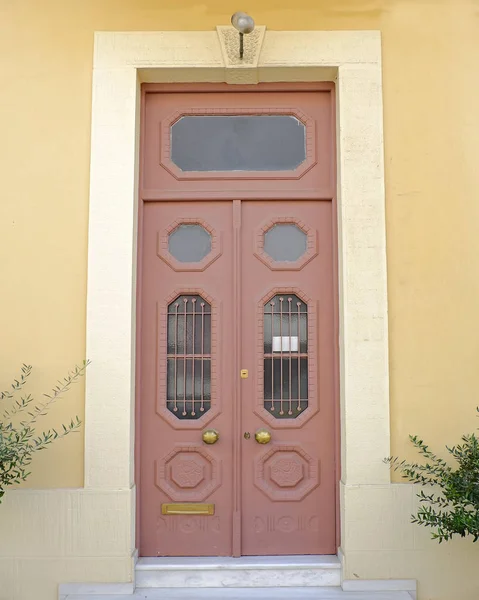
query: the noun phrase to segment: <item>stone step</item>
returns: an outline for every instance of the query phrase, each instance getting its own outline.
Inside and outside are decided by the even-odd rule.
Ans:
[[[143,588],[235,588],[328,587],[341,586],[341,569],[339,559],[335,556],[275,556],[273,557],[208,558],[140,558],[136,566],[136,587]]]
[[[406,592],[397,591],[383,592],[346,592],[337,587],[325,587],[321,588],[309,587],[299,587],[277,588],[270,587],[266,588],[234,588],[230,589],[208,588],[195,589],[189,588],[138,589],[131,595],[66,595],[64,600],[247,600],[375,600],[411,600],[411,596]]]

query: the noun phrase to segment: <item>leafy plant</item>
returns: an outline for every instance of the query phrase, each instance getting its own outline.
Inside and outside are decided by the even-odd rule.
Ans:
[[[417,495],[421,504],[416,514],[412,515],[412,523],[433,529],[432,538],[441,542],[451,540],[456,534],[462,537],[471,536],[474,542],[479,541],[479,439],[475,434],[463,435],[461,444],[446,448],[452,460],[450,463],[439,457],[417,436],[410,436],[410,440],[424,459],[424,463],[407,463],[391,456],[384,461],[394,470],[400,472],[404,478],[415,484],[432,489],[427,491],[421,490]]]
[[[32,366],[23,364],[19,378],[14,380],[9,389],[0,393],[0,503],[7,487],[25,481],[30,474],[28,470],[35,453],[45,449],[53,442],[79,430],[81,423],[78,417],[63,425],[59,431],[55,429],[49,429],[38,434],[35,427],[38,420],[47,415],[54,402],[64,395],[83,376],[88,365],[88,361],[84,361],[81,366],[77,366],[55,385],[49,394],[44,394],[45,400],[36,404],[33,395],[24,393],[24,389],[32,372]],[[2,403],[4,407],[2,412]]]

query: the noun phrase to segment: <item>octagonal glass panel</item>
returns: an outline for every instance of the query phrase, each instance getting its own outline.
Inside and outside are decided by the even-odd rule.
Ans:
[[[185,263],[197,263],[202,261],[211,251],[211,246],[212,242],[210,233],[200,224],[181,224],[171,232],[168,237],[168,250],[173,257],[180,262]]]
[[[306,160],[306,125],[293,115],[278,115],[264,114],[262,115],[191,115],[182,117],[171,126],[171,160],[184,172],[198,171],[202,172],[253,171],[287,171],[294,170]]]
[[[294,223],[279,223],[272,226],[264,235],[264,252],[276,262],[295,262],[306,253],[308,244],[308,238],[306,233]]]

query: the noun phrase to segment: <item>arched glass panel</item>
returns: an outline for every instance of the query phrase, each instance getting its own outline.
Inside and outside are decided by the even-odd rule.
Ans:
[[[167,343],[167,408],[179,419],[198,419],[211,408],[211,305],[198,295],[182,295],[168,306]]]
[[[277,294],[264,305],[264,408],[277,419],[296,418],[308,407],[308,307],[298,296],[289,294]]]

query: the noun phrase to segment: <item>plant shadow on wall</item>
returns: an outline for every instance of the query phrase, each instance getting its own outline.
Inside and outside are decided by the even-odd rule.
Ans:
[[[85,374],[89,361],[84,361],[81,365],[68,372],[67,376],[57,382],[49,394],[43,394],[45,400],[41,402],[36,402],[33,396],[24,392],[25,387],[32,372],[32,366],[23,364],[19,378],[15,379],[8,390],[0,392],[0,504],[8,486],[18,484],[27,479],[30,474],[28,469],[36,452],[46,449],[49,445],[79,430],[82,424],[78,416],[66,424],[62,424],[60,430],[52,429],[38,433],[36,429],[37,421],[47,415],[53,404],[69,391],[74,384]]]
[[[427,491],[421,490],[417,495],[421,504],[416,514],[412,515],[412,523],[432,528],[432,539],[442,542],[450,540],[456,535],[463,537],[472,537],[474,542],[479,541],[479,438],[474,434],[462,435],[462,443],[452,447],[445,446],[452,459],[449,463],[432,452],[424,442],[416,436],[410,436],[410,440],[423,459],[423,463],[409,463],[396,457],[390,457],[384,460],[392,469],[401,473],[402,477],[415,484],[425,487]]]

